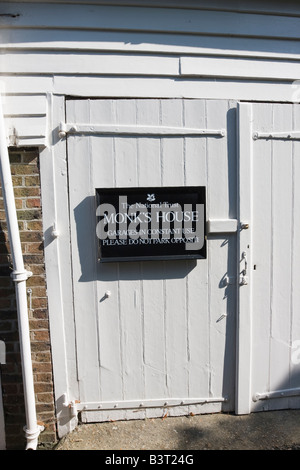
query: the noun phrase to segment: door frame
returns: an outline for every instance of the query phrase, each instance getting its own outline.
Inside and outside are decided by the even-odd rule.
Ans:
[[[59,438],[76,428],[78,422],[76,404],[79,396],[76,361],[74,313],[72,279],[72,260],[70,246],[70,236],[68,190],[67,148],[65,136],[60,124],[66,122],[65,105],[65,96],[47,94],[49,115],[48,128],[49,143],[40,153],[41,179],[41,190],[43,202],[43,216],[46,270],[48,293],[54,384]],[[237,243],[238,254],[246,252],[248,265],[251,265],[251,225],[252,215],[251,200],[252,182],[251,178],[252,154],[251,103],[237,103],[237,142],[237,156],[239,164],[238,175],[238,202],[239,212],[238,216]],[[236,391],[236,400],[235,413],[240,414],[250,414],[251,394],[251,346],[252,342],[251,329],[251,270],[247,274],[249,278],[247,285],[239,285],[239,273],[246,259],[242,259],[237,270],[237,340]],[[241,230],[241,223],[249,224],[249,228]],[[50,193],[55,199],[49,198]]]
[[[78,397],[78,389],[76,359],[72,279],[72,261],[69,242],[70,238],[69,215],[67,154],[66,141],[59,132],[60,124],[65,121],[65,96],[47,93],[48,109],[48,145],[40,151],[41,196],[43,203],[43,220],[45,264],[47,283],[49,321],[51,344],[56,414],[58,435],[60,438],[75,429],[78,423],[77,414],[72,406]]]
[[[237,112],[237,153],[238,169],[237,173],[238,177],[238,219],[237,242],[237,258],[239,261],[237,268],[237,324],[236,347],[237,352],[236,375],[236,403],[235,410],[236,414],[249,414],[251,411],[251,375],[252,325],[252,270],[248,268],[252,265],[252,194],[253,186],[252,175],[253,153],[252,105],[249,103],[238,103]]]

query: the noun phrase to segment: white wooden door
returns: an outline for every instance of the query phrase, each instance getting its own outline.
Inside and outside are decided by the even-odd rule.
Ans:
[[[240,211],[239,252],[240,258],[238,366],[237,412],[242,413],[271,409],[296,408],[300,406],[300,293],[299,289],[300,275],[300,106],[296,104],[245,104],[239,104],[239,199]]]
[[[236,220],[236,178],[235,117],[234,104],[226,101],[137,99],[99,100],[67,100],[66,105],[71,239],[78,378],[79,386],[78,406],[85,421],[138,418],[149,416],[175,415],[234,409],[235,365],[235,331],[236,289],[234,283],[236,272],[236,233],[228,233]],[[218,232],[208,234],[206,260],[194,260],[98,263],[97,255],[95,188],[144,187],[170,186],[183,188],[189,186],[205,186],[207,191],[207,218],[212,221],[210,230]]]

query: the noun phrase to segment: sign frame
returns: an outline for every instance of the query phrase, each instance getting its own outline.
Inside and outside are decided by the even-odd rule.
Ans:
[[[98,241],[98,260],[103,263],[112,262],[124,262],[165,260],[185,260],[206,259],[207,255],[206,212],[206,186],[195,186],[169,187],[148,187],[96,188],[96,230]],[[186,232],[190,236],[185,236]]]

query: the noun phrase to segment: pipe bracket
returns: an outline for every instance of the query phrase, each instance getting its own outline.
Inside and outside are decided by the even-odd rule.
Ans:
[[[25,435],[27,441],[26,450],[36,450],[38,443],[38,438],[41,432],[43,432],[45,428],[41,425],[37,425],[36,429],[30,430],[26,427],[23,428]]]
[[[11,277],[14,282],[18,282],[25,281],[30,277],[31,277],[33,273],[29,271],[25,270],[23,271],[14,271],[11,273]]]

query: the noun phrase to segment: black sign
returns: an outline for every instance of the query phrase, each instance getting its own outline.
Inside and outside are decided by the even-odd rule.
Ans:
[[[96,189],[97,208],[96,212],[97,222],[96,231],[99,242],[99,257],[102,262],[164,259],[206,259],[205,207],[206,201],[206,194],[205,187],[157,187],[155,188],[130,188]]]

